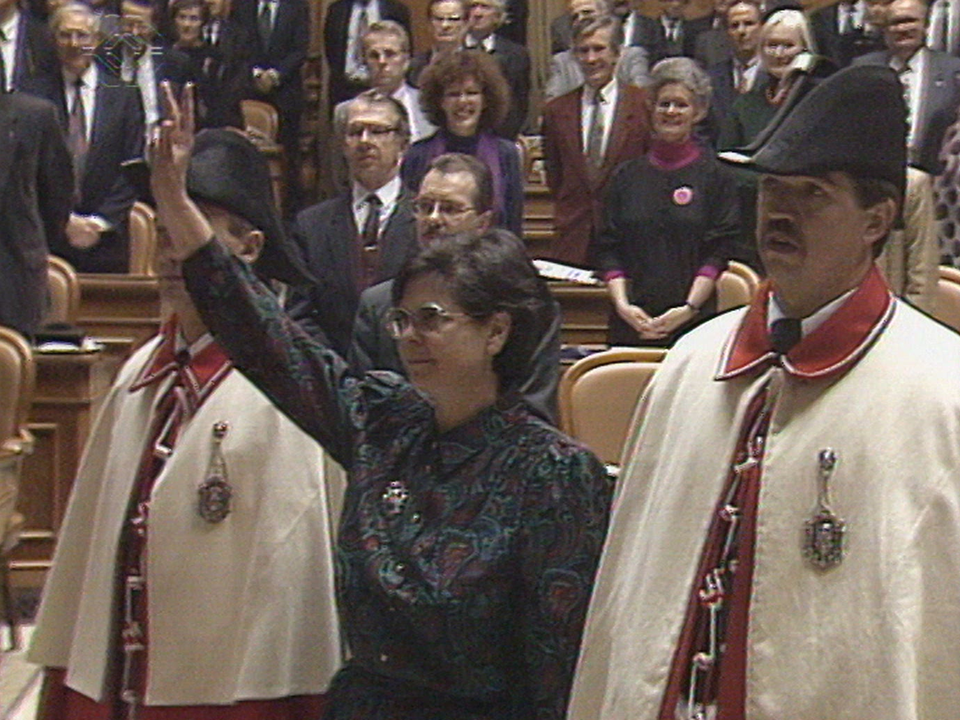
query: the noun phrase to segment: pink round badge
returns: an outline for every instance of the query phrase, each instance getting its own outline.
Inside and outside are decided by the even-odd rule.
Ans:
[[[693,200],[693,189],[688,186],[682,186],[675,189],[673,193],[673,200],[675,204],[682,206],[688,205]]]

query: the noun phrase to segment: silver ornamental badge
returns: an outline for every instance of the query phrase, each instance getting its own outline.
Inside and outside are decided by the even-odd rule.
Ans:
[[[392,480],[381,495],[384,510],[386,515],[391,518],[402,514],[409,498],[409,492],[402,481]]]
[[[836,453],[828,448],[820,451],[818,458],[819,463],[817,507],[813,515],[804,525],[803,554],[812,565],[820,570],[828,570],[840,564],[844,556],[845,521],[831,511],[829,497],[829,481],[838,461]]]
[[[213,425],[213,447],[212,456],[206,478],[198,487],[198,513],[203,520],[212,524],[220,523],[231,513],[232,486],[228,483],[226,464],[221,449],[221,443],[229,429],[229,424],[224,421],[219,421]]]

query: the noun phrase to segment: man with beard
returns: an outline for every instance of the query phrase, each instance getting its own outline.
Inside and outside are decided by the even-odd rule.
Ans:
[[[960,388],[960,337],[892,296],[874,262],[897,218],[904,188],[905,106],[895,74],[885,67],[849,67],[823,81],[782,114],[762,143],[726,157],[760,173],[758,247],[769,277],[747,308],[720,316],[689,333],[674,346],[641,402],[639,427],[627,441],[615,510],[592,600],[569,715],[570,720],[649,720],[709,718],[811,718],[892,720],[951,717],[960,703],[960,604],[955,599],[960,560]]]

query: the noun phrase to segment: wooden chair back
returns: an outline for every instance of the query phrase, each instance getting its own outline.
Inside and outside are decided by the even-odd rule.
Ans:
[[[245,129],[273,143],[277,142],[279,126],[279,117],[276,108],[266,102],[253,99],[243,99],[241,103],[241,110],[243,117]]]
[[[937,319],[960,332],[960,270],[947,266],[940,266],[933,315]]]
[[[757,273],[745,264],[735,261],[730,261],[728,268],[718,277],[717,288],[718,311],[725,311],[735,307],[739,307],[748,304],[760,283],[760,279]]]
[[[156,274],[155,266],[157,247],[157,227],[156,214],[153,208],[147,204],[138,201],[131,208],[129,220],[130,256],[129,272],[131,275],[152,276]]]
[[[27,417],[34,391],[35,369],[31,347],[21,335],[10,328],[0,327],[0,619],[10,627],[11,650],[17,650],[20,644],[19,620],[11,589],[9,564],[10,552],[18,543],[24,519],[16,508],[24,456],[33,450],[32,436],[27,428]]]
[[[35,381],[35,367],[31,348],[25,338],[11,328],[0,327],[0,446],[4,446],[21,438],[26,425],[33,394]]]
[[[666,350],[655,348],[616,348],[591,355],[576,362],[566,370],[560,382],[558,394],[562,430],[587,445],[607,464],[619,463],[625,440],[641,396],[666,354]]]
[[[78,316],[80,303],[80,286],[78,277],[72,265],[62,258],[52,255],[48,255],[48,306],[44,319],[44,323],[64,323],[75,324]]]

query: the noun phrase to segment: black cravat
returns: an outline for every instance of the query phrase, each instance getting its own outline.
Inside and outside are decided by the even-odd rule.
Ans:
[[[770,331],[770,339],[773,350],[780,355],[786,355],[801,339],[801,320],[794,318],[781,318],[772,323]]]

